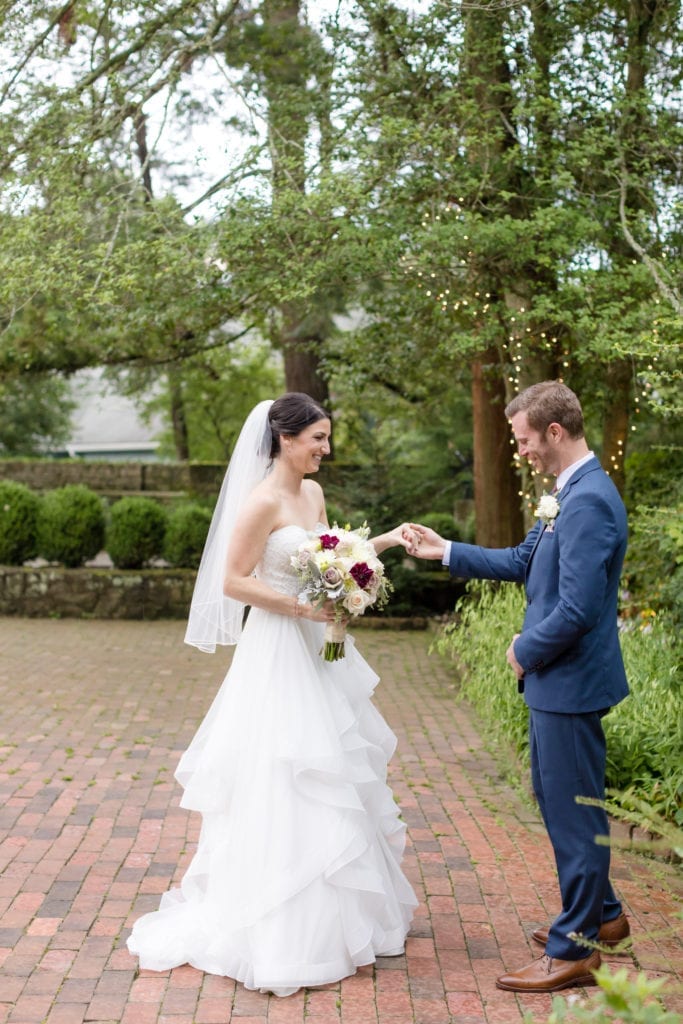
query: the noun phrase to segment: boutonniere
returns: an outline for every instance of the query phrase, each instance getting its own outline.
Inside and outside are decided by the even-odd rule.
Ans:
[[[547,531],[551,533],[554,529],[554,523],[560,511],[560,504],[555,495],[544,493],[540,498],[537,506],[534,512],[535,517],[541,519]]]

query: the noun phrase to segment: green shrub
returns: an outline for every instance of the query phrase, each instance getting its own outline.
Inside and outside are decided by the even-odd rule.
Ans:
[[[175,507],[169,514],[164,543],[164,557],[174,566],[190,568],[198,567],[205,543],[212,516],[208,509],[197,504],[187,504]]]
[[[647,508],[641,506],[631,519],[630,538],[624,569],[625,592],[623,613],[626,617],[640,619],[662,612],[670,618],[677,629],[683,628],[683,501],[679,498],[678,503],[667,507]]]
[[[683,823],[683,724],[680,713],[683,684],[680,671],[682,643],[657,619],[648,630],[632,630],[621,634],[621,643],[631,694],[604,718],[608,754],[607,784],[643,798],[671,821]],[[469,583],[467,597],[457,604],[458,621],[443,628],[433,646],[441,653],[453,657],[457,664],[460,692],[474,706],[484,722],[488,734],[495,744],[511,743],[523,762],[528,762],[527,707],[517,692],[516,681],[504,658],[511,638],[520,629],[524,612],[524,593],[517,584]]]
[[[523,698],[518,692],[516,678],[506,662],[505,653],[514,634],[519,632],[523,620],[525,601],[523,589],[516,584],[485,581],[469,581],[466,594],[456,605],[456,621],[445,626],[433,644],[434,649],[456,660],[459,682],[459,693],[473,705],[485,723],[487,732],[495,746],[512,747],[524,763],[528,763],[528,710]]]
[[[345,525],[346,519],[345,515],[340,506],[327,500],[326,505],[327,519],[331,525],[336,522],[339,525]]]
[[[642,796],[669,819],[683,825],[683,719],[680,712],[683,689],[681,670],[683,644],[656,619],[645,630],[635,629],[621,634],[621,645],[631,693],[627,699],[614,708],[604,720],[608,754],[607,781],[609,786]]]
[[[417,517],[414,521],[432,529],[446,540],[459,541],[463,539],[462,528],[456,522],[452,515],[446,512],[432,512]]]
[[[94,492],[82,485],[67,485],[46,493],[40,504],[37,522],[38,553],[47,560],[61,562],[68,567],[76,567],[97,554],[103,548],[105,527],[104,512],[101,500]]]
[[[631,976],[625,967],[613,971],[605,964],[595,973],[599,988],[597,992],[586,999],[578,1000],[557,996],[553,998],[552,1011],[545,1019],[548,1024],[645,1024],[681,1024],[681,1014],[668,1011],[662,1003],[662,990],[666,984],[666,978],[648,978],[644,972]],[[525,1013],[524,1024],[532,1024],[539,1021],[537,1014]]]
[[[21,565],[25,561],[35,556],[37,552],[37,518],[40,500],[36,494],[23,484],[4,480],[0,485],[0,564],[9,565]]]
[[[683,477],[683,447],[678,446],[653,445],[646,450],[630,452],[626,459],[626,483],[625,500],[630,516],[642,505],[663,506],[675,503],[677,495],[681,496],[681,481]]]
[[[124,569],[138,569],[151,559],[162,555],[167,521],[167,511],[154,500],[146,497],[128,497],[119,500],[112,505],[106,532],[106,549],[115,566]]]
[[[401,547],[384,552],[381,557],[386,569],[386,573],[394,588],[387,605],[380,614],[409,617],[417,615],[438,615],[452,612],[458,600],[466,589],[463,581],[450,576],[446,569],[435,562],[410,558]],[[371,610],[365,614],[373,614]]]

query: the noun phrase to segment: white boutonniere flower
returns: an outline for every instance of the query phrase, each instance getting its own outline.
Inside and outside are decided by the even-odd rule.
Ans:
[[[551,494],[543,493],[534,512],[535,517],[540,518],[548,532],[553,532],[555,521],[560,511],[560,504],[556,497]]]

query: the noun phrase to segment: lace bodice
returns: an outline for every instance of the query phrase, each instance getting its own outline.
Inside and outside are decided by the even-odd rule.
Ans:
[[[290,561],[292,555],[309,534],[305,529],[297,525],[288,525],[272,532],[268,538],[262,557],[256,568],[256,577],[264,581],[281,593],[298,594],[301,588],[301,583]]]

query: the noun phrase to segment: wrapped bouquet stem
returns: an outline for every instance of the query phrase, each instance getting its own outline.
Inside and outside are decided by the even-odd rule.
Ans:
[[[344,649],[347,625],[345,620],[335,620],[326,623],[324,638],[324,644],[321,653],[326,661],[335,661],[344,657]]]
[[[361,615],[369,606],[383,607],[392,588],[384,573],[384,567],[368,539],[370,530],[366,525],[352,531],[350,527],[340,528],[336,524],[332,527],[322,527],[300,546],[291,561],[304,585],[298,600],[307,601],[315,607],[322,607],[327,600],[335,603],[335,619],[326,624],[325,638],[321,654],[324,659],[331,662],[343,658],[347,618]]]

